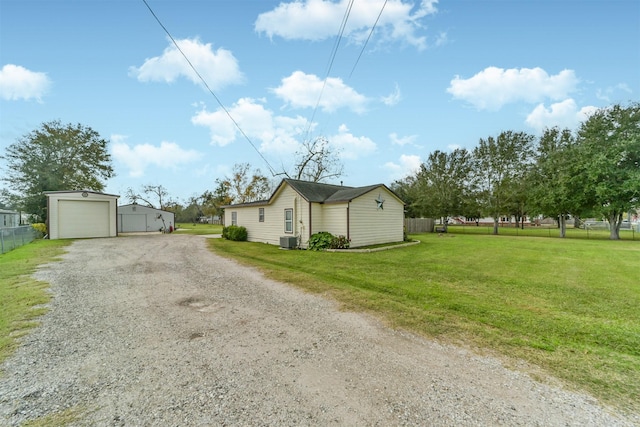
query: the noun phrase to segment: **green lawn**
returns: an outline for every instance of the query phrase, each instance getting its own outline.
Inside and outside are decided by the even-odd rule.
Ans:
[[[205,224],[179,223],[175,225],[177,228],[176,232],[182,234],[193,234],[198,235],[217,234],[221,234],[223,226],[221,225]]]
[[[58,256],[63,253],[63,247],[72,242],[68,240],[37,240],[29,244],[20,247],[0,256],[0,363],[10,355],[18,345],[18,338],[27,333],[29,329],[37,324],[36,318],[47,310],[43,305],[49,301],[48,284],[33,280],[31,276],[38,265],[54,260]]]
[[[404,328],[447,342],[467,346],[486,353],[502,355],[508,361],[522,359],[565,381],[570,386],[588,391],[607,403],[640,412],[640,242],[479,235],[425,234],[413,236],[423,242],[419,245],[371,253],[338,253],[303,251],[286,251],[264,244],[211,239],[209,245],[217,252],[260,267],[271,277],[335,298],[346,308],[374,313],[393,327]]]
[[[559,238],[559,229],[553,226],[531,227],[527,226],[524,229],[512,226],[499,227],[499,235],[512,236],[546,237]],[[566,230],[566,238],[577,239],[608,240],[610,235],[609,230],[603,229],[591,229],[587,230],[578,228],[568,227]],[[485,225],[477,227],[473,225],[449,225],[448,232],[455,234],[480,234],[491,235],[494,227]],[[620,231],[620,240],[634,240],[640,242],[640,233],[632,229],[624,229]]]

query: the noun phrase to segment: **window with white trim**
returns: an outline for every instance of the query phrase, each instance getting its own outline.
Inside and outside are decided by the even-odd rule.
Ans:
[[[231,225],[237,225],[237,212],[233,211],[235,212],[231,212]]]
[[[259,222],[264,222],[264,217],[265,211],[264,213],[264,208],[259,208]]]
[[[293,233],[293,209],[285,209],[285,213],[284,230],[285,233]]]

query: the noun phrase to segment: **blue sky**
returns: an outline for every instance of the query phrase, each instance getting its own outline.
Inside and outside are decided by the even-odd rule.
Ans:
[[[88,125],[108,140],[117,176],[106,183],[106,193],[121,194],[146,184],[163,185],[174,199],[183,200],[214,188],[214,180],[229,174],[234,163],[247,162],[271,178],[270,170],[292,172],[296,150],[302,140],[324,136],[340,154],[345,167],[344,184],[356,186],[391,182],[413,172],[431,151],[476,146],[478,140],[510,129],[538,134],[546,125],[576,128],[589,112],[608,105],[640,100],[640,1],[517,0],[422,0],[354,0],[334,59],[331,55],[350,0],[281,0],[148,0],[149,5],[250,141],[243,136],[191,69],[142,0],[0,0],[0,151],[49,120]]]

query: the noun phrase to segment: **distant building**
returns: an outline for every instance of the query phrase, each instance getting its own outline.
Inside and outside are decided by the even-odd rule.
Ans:
[[[2,209],[0,209],[0,228],[12,227],[16,227],[20,225],[20,213],[18,212]]]

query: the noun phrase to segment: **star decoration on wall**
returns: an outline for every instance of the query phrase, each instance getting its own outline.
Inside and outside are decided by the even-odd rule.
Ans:
[[[385,200],[382,198],[380,194],[379,194],[378,198],[375,200],[377,205],[378,210],[379,209],[383,209],[383,204]]]

